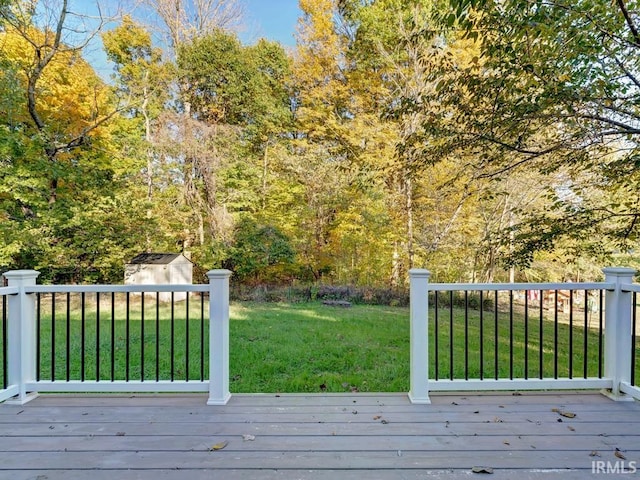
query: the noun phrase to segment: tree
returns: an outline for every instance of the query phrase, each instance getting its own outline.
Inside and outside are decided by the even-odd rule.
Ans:
[[[168,40],[168,45],[176,54],[179,47],[196,39],[213,33],[217,30],[232,30],[241,24],[243,17],[243,5],[237,0],[145,0],[144,2],[150,9],[156,13],[163,26],[164,33]]]
[[[226,263],[228,268],[232,269],[240,281],[248,281],[256,283],[267,282],[280,282],[288,276],[287,268],[291,269],[295,257],[295,253],[288,238],[278,229],[272,226],[261,226],[248,219],[243,219],[236,226],[234,246]]]
[[[637,238],[638,200],[638,129],[640,89],[640,40],[636,15],[638,2],[621,0],[610,2],[601,0],[576,2],[512,0],[497,2],[490,0],[462,0],[452,2],[453,9],[442,16],[445,26],[455,29],[462,27],[467,37],[478,41],[482,51],[468,67],[438,72],[439,82],[435,96],[445,106],[440,114],[427,117],[422,130],[443,139],[438,150],[442,154],[464,151],[477,155],[478,177],[502,177],[520,168],[533,169],[552,175],[547,194],[556,198],[552,211],[535,212],[525,217],[515,236],[517,257],[512,261],[525,266],[532,261],[534,251],[552,248],[559,238],[582,238],[601,235],[611,240],[610,245],[625,249],[635,244]],[[576,201],[567,201],[564,193],[568,188]]]
[[[4,34],[4,56],[14,62],[24,81],[22,87],[26,94],[26,108],[28,115],[23,124],[38,136],[43,151],[49,164],[48,170],[52,172],[49,182],[49,203],[55,203],[58,195],[60,164],[64,164],[67,154],[89,142],[92,135],[117,112],[108,100],[108,90],[81,57],[81,51],[103,26],[100,20],[95,30],[83,32],[75,44],[65,43],[65,39],[74,40],[77,34],[76,27],[68,25],[71,11],[67,0],[63,0],[55,9],[55,5],[45,5],[43,17],[53,19],[53,25],[37,26],[33,23],[39,15],[33,2],[19,1],[0,11],[6,26]],[[78,64],[79,75],[71,77],[66,75],[65,64]],[[53,85],[60,85],[63,95],[55,91]],[[64,118],[66,122],[62,124],[59,120]]]
[[[121,269],[123,257],[135,241],[131,232],[136,227],[130,220],[139,217],[132,202],[123,202],[119,194],[125,186],[125,165],[119,161],[114,149],[112,123],[119,110],[111,92],[81,55],[82,49],[96,32],[82,30],[68,2],[49,3],[36,7],[34,2],[17,1],[1,11],[5,25],[0,35],[0,61],[5,67],[0,75],[0,103],[7,106],[7,115],[0,116],[0,128],[5,135],[0,142],[2,168],[0,172],[0,230],[6,240],[0,250],[0,264],[10,268],[36,268],[42,271],[42,278],[75,281],[87,279],[114,279],[115,272]],[[41,19],[54,19],[53,25],[40,24]]]

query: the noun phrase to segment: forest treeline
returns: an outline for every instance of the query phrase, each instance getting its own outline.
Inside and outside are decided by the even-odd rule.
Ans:
[[[429,268],[438,281],[579,280],[596,277],[606,264],[634,265],[640,210],[640,154],[640,4],[632,0],[301,0],[295,49],[264,39],[244,45],[236,32],[242,21],[241,1],[144,0],[136,9],[108,12],[112,2],[98,0],[90,12],[81,0],[0,0],[0,269],[36,268],[45,282],[121,282],[124,262],[143,251],[186,252],[201,272],[214,268],[231,268],[235,280],[248,284],[326,283],[383,287],[405,285],[409,268]],[[98,38],[113,69],[108,79],[85,59]]]

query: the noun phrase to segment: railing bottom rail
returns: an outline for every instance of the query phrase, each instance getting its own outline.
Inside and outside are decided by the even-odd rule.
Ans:
[[[35,382],[26,382],[26,388],[31,391],[54,393],[147,393],[155,392],[167,393],[208,392],[210,387],[209,382],[189,381],[146,381],[144,382],[138,381],[55,381],[39,381]]]

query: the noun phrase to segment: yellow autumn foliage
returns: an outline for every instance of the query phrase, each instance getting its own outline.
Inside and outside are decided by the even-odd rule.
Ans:
[[[36,110],[46,126],[49,135],[65,138],[72,138],[94,124],[110,111],[109,88],[97,75],[93,69],[81,56],[79,51],[62,47],[55,55],[43,71],[39,80],[36,84]],[[27,96],[28,77],[33,71],[38,54],[37,47],[43,57],[48,53],[47,45],[51,42],[50,35],[33,28],[28,30],[22,35],[9,27],[0,33],[0,57],[14,66],[19,78],[23,85],[24,100],[15,120],[24,123],[32,123],[27,107]],[[7,72],[0,72],[1,76]]]

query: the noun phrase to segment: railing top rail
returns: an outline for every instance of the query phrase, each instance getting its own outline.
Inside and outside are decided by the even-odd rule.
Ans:
[[[209,292],[209,284],[198,284],[194,285],[188,284],[172,284],[170,285],[37,285],[29,286],[25,288],[26,293],[113,293],[124,293],[128,292],[132,293],[151,292],[149,293],[162,292]]]
[[[568,291],[583,290],[610,290],[616,288],[613,283],[600,282],[580,283],[574,283],[430,283],[428,288],[432,291],[515,291],[538,290],[564,290]]]
[[[640,292],[640,284],[625,284],[621,285],[621,291],[626,292]]]
[[[19,288],[17,287],[13,286],[11,287],[0,287],[0,295],[10,295],[19,293]]]

